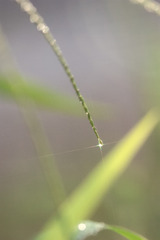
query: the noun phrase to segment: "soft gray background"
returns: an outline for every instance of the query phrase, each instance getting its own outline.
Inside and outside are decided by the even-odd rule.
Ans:
[[[126,0],[64,0],[42,1],[38,0],[33,2],[47,23],[60,46],[73,72],[82,94],[86,99],[103,102],[109,110],[108,116],[102,120],[94,120],[104,142],[118,141],[143,115],[150,104],[146,103],[147,96],[144,88],[148,69],[145,61],[150,58],[150,46],[157,44],[160,39],[160,18],[152,14],[147,13],[141,6],[131,4]],[[52,203],[38,163],[29,133],[21,115],[15,104],[6,101],[2,99],[0,103],[0,160],[1,164],[0,175],[0,189],[1,193],[0,214],[0,239],[9,240],[30,239],[42,227],[44,222],[52,215]],[[8,41],[13,55],[21,72],[26,76],[32,79],[37,83],[74,96],[74,92],[62,68],[47,43],[36,29],[34,25],[30,24],[28,17],[14,1],[0,0],[0,22]],[[149,179],[147,174],[152,154],[146,161],[146,154],[142,150],[136,159],[137,165],[130,166],[130,171],[120,185],[124,185],[128,179],[137,195],[135,202],[131,189],[129,192],[117,191],[118,187],[105,200],[95,216],[96,220],[123,225],[158,240],[156,231],[159,226],[152,226],[151,222],[158,224],[159,214],[155,209],[157,215],[152,214],[152,220],[150,215],[144,214],[150,203],[141,203],[141,190],[138,186],[140,181],[142,185]],[[90,127],[86,118],[79,118],[40,110],[39,115],[55,153],[60,153],[70,150],[96,145],[97,141]],[[56,160],[65,181],[68,191],[72,190],[86,175],[101,158],[100,154],[98,149],[83,150],[77,152],[61,154],[56,156]],[[104,146],[104,154],[108,152],[112,146]],[[142,198],[147,198],[147,189]],[[118,239],[113,235],[108,235],[112,239]],[[94,118],[94,104],[91,109]],[[108,236],[102,233],[102,239]]]

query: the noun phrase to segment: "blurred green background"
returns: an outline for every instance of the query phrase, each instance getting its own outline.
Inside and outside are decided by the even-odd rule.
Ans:
[[[160,17],[145,11],[141,6],[132,4],[126,0],[57,0],[49,1],[35,0],[33,2],[48,24],[70,65],[83,96],[91,103],[90,109],[101,136],[105,143],[116,142],[134,125],[147,110],[154,106],[159,106],[160,98],[159,88],[160,62]],[[16,104],[1,95],[0,109],[0,239],[7,240],[24,240],[31,239],[42,227],[47,220],[53,215],[54,211],[51,196],[41,170],[29,132]],[[160,232],[160,193],[159,188],[160,152],[159,147],[160,129],[157,129],[147,142],[128,169],[106,196],[93,217],[94,220],[127,227],[144,235],[150,239],[159,240]],[[56,58],[42,36],[36,31],[34,26],[29,22],[28,18],[13,1],[0,0],[0,22],[9,44],[13,56],[21,72],[28,80],[45,87],[69,96],[75,96],[67,77]],[[98,144],[85,116],[74,116],[74,114],[59,113],[44,108],[36,110],[55,154],[55,159],[65,184],[68,194],[76,187],[101,159],[99,149],[95,148],[83,149]],[[102,232],[97,236],[89,239],[105,239],[116,240],[121,238],[113,234]],[[97,107],[94,102],[103,103],[103,110],[105,114],[102,119],[96,115]],[[0,69],[2,73],[8,72],[1,55]],[[104,145],[103,152],[104,156],[114,145]],[[76,107],[82,113],[81,106],[75,97]],[[75,149],[82,149],[74,152],[67,152]]]

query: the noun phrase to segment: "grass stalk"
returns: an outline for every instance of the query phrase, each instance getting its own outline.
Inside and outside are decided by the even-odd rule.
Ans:
[[[78,98],[80,103],[81,103],[85,113],[87,116],[90,124],[96,136],[98,141],[98,145],[101,147],[103,146],[103,142],[100,137],[97,129],[94,123],[93,119],[86,103],[83,96],[81,94],[79,89],[78,88],[73,75],[67,62],[64,57],[60,48],[52,34],[49,28],[41,16],[38,12],[34,5],[28,0],[15,0],[20,6],[22,10],[26,12],[29,16],[30,17],[30,21],[36,25],[37,26],[37,30],[40,31],[51,47],[54,52],[58,58],[64,70],[67,75]]]
[[[143,6],[148,12],[152,12],[155,13],[160,16],[160,3],[156,1],[152,0],[130,0],[130,2],[137,4],[139,4]]]
[[[0,28],[0,47],[1,45],[0,58],[2,55],[4,61],[3,62],[4,67],[6,72],[6,79],[10,88],[21,113],[25,121],[30,132],[31,137],[43,172],[49,188],[55,208],[57,208],[63,201],[65,197],[65,192],[63,184],[58,170],[56,166],[50,146],[39,120],[35,110],[33,102],[28,99],[22,99],[20,86],[14,81],[15,77],[19,78],[20,82],[24,80],[18,72],[16,65],[9,50],[6,39],[4,35],[1,26]],[[48,155],[48,157],[42,158],[42,156],[45,156]],[[12,78],[11,80],[11,76],[15,76]]]

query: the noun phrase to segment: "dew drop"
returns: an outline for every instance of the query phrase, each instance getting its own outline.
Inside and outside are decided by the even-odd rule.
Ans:
[[[33,3],[29,3],[25,1],[21,3],[21,7],[24,11],[28,13],[36,11],[35,7],[31,4]]]
[[[39,18],[40,17],[36,14],[32,14],[30,17],[30,21],[33,23],[34,23],[38,22]]]
[[[47,33],[49,31],[49,27],[47,26],[43,23],[39,23],[37,26],[37,30],[42,32],[43,33]]]
[[[80,231],[84,231],[86,228],[86,224],[82,223],[81,222],[78,226],[78,228]]]
[[[54,46],[56,42],[56,40],[54,38],[53,41],[52,39],[50,43],[52,47],[53,46]]]
[[[101,149],[102,148],[104,144],[103,143],[103,142],[99,137],[98,141],[98,145]]]

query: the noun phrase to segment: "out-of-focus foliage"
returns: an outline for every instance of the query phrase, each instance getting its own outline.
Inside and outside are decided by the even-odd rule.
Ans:
[[[65,201],[56,211],[46,197],[46,186],[39,184],[39,188],[34,187],[39,180],[34,169],[29,170],[35,178],[34,184],[31,177],[27,175],[25,184],[23,184],[23,176],[17,177],[18,173],[13,174],[13,181],[6,179],[8,190],[4,189],[2,197],[5,204],[8,197],[7,211],[3,208],[2,213],[4,236],[8,236],[8,239],[26,239],[37,233],[41,233],[34,239],[47,240],[68,240],[72,235],[76,226],[80,221],[90,218],[96,211],[102,200],[104,200],[103,208],[94,217],[100,221],[104,216],[111,217],[115,214],[114,224],[118,224],[132,228],[136,227],[143,230],[150,239],[159,239],[159,195],[157,191],[159,187],[159,130],[155,133],[148,144],[143,156],[140,160],[145,160],[145,164],[137,162],[129,172],[113,188],[113,183],[124,170],[152,132],[159,119],[159,115],[154,111],[149,114],[123,139],[119,143],[93,170],[91,164],[95,160],[89,155],[84,159],[78,152],[69,166],[68,161],[62,161],[61,170],[70,166],[70,172],[63,176],[65,182],[73,186],[77,175],[81,173],[84,177],[83,170],[87,169],[87,163],[90,168],[86,178]],[[120,130],[131,120],[138,111],[142,114],[142,105],[145,110],[159,105],[160,98],[159,89],[159,41],[154,39],[159,39],[159,21],[156,28],[155,20],[137,5],[132,5],[127,1],[109,1],[101,1],[95,4],[86,6],[89,2],[80,1],[82,9],[78,7],[84,15],[78,15],[73,6],[77,2],[73,0],[69,8],[70,1],[62,2],[66,9],[71,9],[68,21],[71,13],[75,14],[71,22],[76,22],[76,16],[84,23],[81,29],[77,23],[78,35],[74,36],[72,28],[67,33],[67,38],[70,34],[72,40],[76,39],[75,46],[84,50],[83,61],[89,52],[93,60],[95,69],[90,69],[83,65],[81,69],[91,72],[99,68],[95,77],[98,85],[100,78],[106,84],[103,90],[108,97],[107,92],[113,97],[114,103],[123,100],[119,106],[118,125]],[[79,116],[84,115],[78,100],[34,83],[26,81],[24,77],[8,73],[7,76],[0,75],[0,95],[7,100],[25,101],[39,109],[45,109]],[[87,233],[81,228],[76,238],[82,238],[94,234],[103,228],[105,224],[87,222]],[[125,229],[113,226],[107,224],[107,228],[133,240],[145,239]],[[95,117],[108,116],[108,107],[99,104],[91,103],[94,107]],[[86,29],[90,32],[89,39],[89,44],[94,46],[90,53],[87,47],[85,35],[82,29]],[[72,127],[67,141],[75,142],[75,136]],[[115,209],[110,209],[109,203],[105,198],[105,193],[114,203]],[[50,216],[54,218],[44,227],[44,231],[40,232],[45,221]],[[107,133],[107,141],[109,134],[110,126],[105,123],[104,128]],[[111,132],[116,133],[118,128],[114,123]],[[31,180],[31,190],[28,195],[27,188],[29,184]],[[95,8],[94,18],[89,18],[91,13]],[[16,100],[12,89],[12,83],[16,93]],[[120,117],[126,114],[124,123]],[[99,52],[93,55],[96,46]],[[127,80],[125,84],[122,80],[125,75]],[[111,84],[113,92],[107,89]],[[16,167],[15,161],[11,158],[12,164]],[[107,192],[112,185],[113,192]],[[45,155],[41,160],[47,161]],[[110,60],[104,57],[109,54]],[[21,182],[19,190],[16,186]],[[92,80],[93,75],[85,84]],[[131,84],[130,77],[134,79]],[[63,17],[58,11],[58,16]],[[81,68],[81,64],[75,63]],[[98,32],[94,31],[97,26]],[[86,163],[87,158],[91,160]],[[56,133],[53,138],[56,140]],[[82,162],[79,169],[79,162]],[[109,39],[110,35],[114,38]],[[113,23],[107,26],[109,22]],[[110,18],[106,19],[110,14]]]
[[[36,240],[53,240],[51,239],[67,240],[71,239],[72,234],[73,230],[78,223],[84,219],[90,218],[99,204],[103,198],[105,193],[107,192],[114,182],[124,171],[135,155],[150,135],[155,127],[159,120],[159,115],[154,111],[147,114],[120,142],[110,153],[106,155],[102,161],[98,165],[88,176],[87,178],[64,203],[61,208],[58,218],[54,220],[47,224],[45,228]]]
[[[78,225],[78,229],[76,232],[76,237],[73,239],[78,240],[83,240],[87,238],[89,236],[93,236],[100,232],[100,231],[105,230],[110,230],[117,233],[118,234],[124,237],[129,240],[148,240],[142,236],[139,235],[127,229],[121,227],[109,225],[107,224],[95,222],[89,221],[84,221]]]
[[[49,110],[56,111],[63,113],[80,116],[84,116],[84,113],[83,113],[79,104],[76,98],[54,91],[43,86],[43,87],[35,84],[31,82],[25,81],[20,75],[16,74],[10,74],[9,76],[1,75],[0,76],[0,92],[1,96],[6,98],[7,99],[15,99],[15,97],[10,84],[11,82],[13,87],[17,89],[18,97],[20,101],[29,101],[31,105],[32,104],[33,104],[38,108]],[[95,115],[99,118],[104,118],[104,116],[108,115],[108,111],[106,109],[106,105],[96,103],[92,103],[94,106],[96,111]]]

